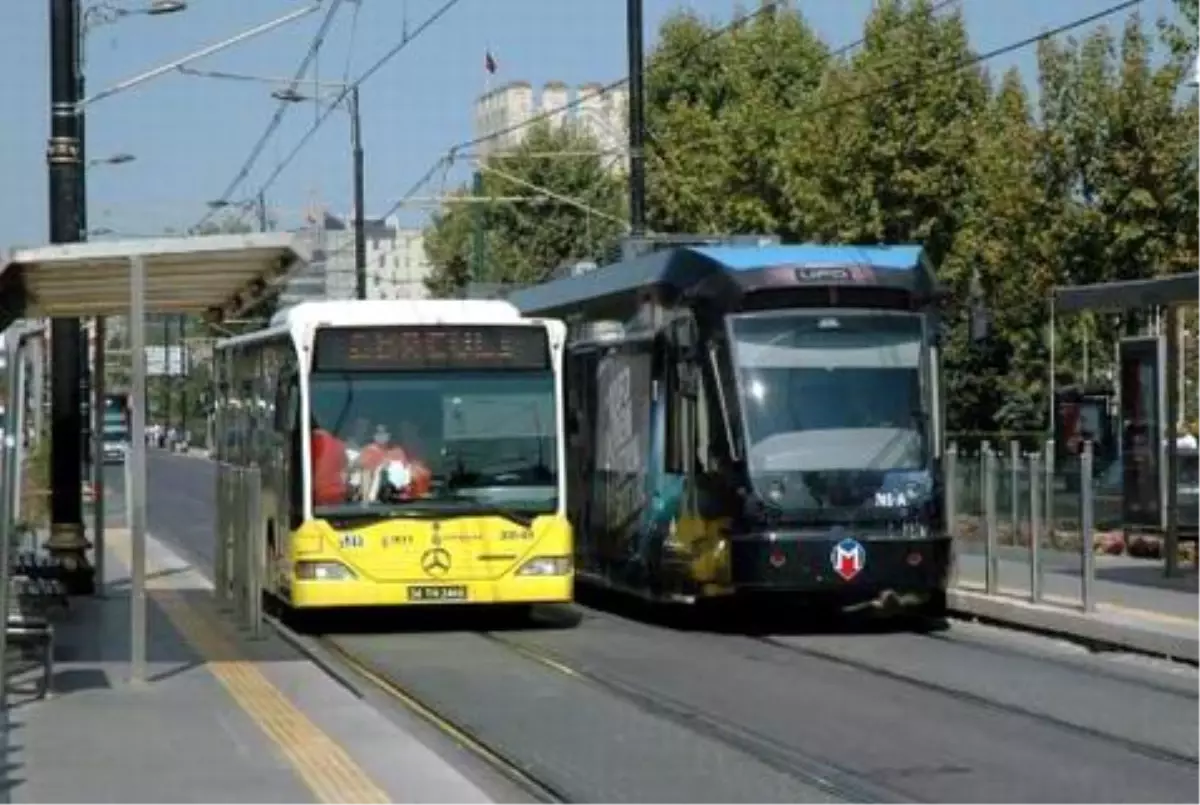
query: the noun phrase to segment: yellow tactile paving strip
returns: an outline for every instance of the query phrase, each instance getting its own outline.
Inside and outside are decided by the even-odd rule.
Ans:
[[[160,608],[189,645],[204,659],[206,668],[224,687],[238,705],[278,747],[321,803],[390,803],[390,798],[346,752],[303,713],[258,670],[253,662],[246,659],[214,607],[193,605],[152,575],[160,569],[147,562],[147,594]],[[108,543],[115,551],[125,570],[129,568],[130,532],[113,529],[106,533]]]

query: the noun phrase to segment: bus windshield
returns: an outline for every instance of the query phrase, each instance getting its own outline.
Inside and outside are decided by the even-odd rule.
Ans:
[[[531,515],[556,511],[558,504],[558,478],[554,374],[549,370],[464,372],[314,372],[311,376],[313,503],[315,517],[378,512],[400,506],[441,510],[492,508]]]
[[[735,317],[731,329],[746,436],[748,469],[758,490],[785,507],[824,510],[903,505],[917,486],[929,492],[930,435],[924,324],[920,314],[837,310],[792,312]]]

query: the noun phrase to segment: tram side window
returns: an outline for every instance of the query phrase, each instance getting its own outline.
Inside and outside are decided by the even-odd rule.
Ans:
[[[691,460],[695,429],[694,401],[685,394],[680,377],[682,367],[675,352],[664,339],[656,350],[655,376],[660,379],[666,404],[666,441],[665,470],[669,473],[679,475],[690,475],[695,471]]]

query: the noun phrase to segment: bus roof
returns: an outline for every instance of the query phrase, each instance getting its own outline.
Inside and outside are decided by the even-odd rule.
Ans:
[[[422,299],[418,300],[332,300],[304,302],[279,312],[272,318],[271,326],[302,324],[337,326],[401,323],[422,324],[478,324],[515,322],[522,318],[520,311],[507,300]]]
[[[411,299],[407,300],[329,300],[302,302],[276,313],[264,329],[219,340],[216,348],[252,343],[291,332],[297,328],[406,325],[456,325],[517,324],[536,321],[526,317],[509,301],[498,300]]]
[[[932,289],[934,278],[920,245],[868,246],[804,244],[768,245],[749,244],[674,248],[653,252],[624,262],[607,265],[581,275],[553,281],[514,292],[509,298],[525,315],[559,315],[590,308],[595,310],[616,305],[624,306],[640,292],[656,287],[684,293],[716,280],[718,285],[709,288],[720,294],[727,284],[729,292],[738,293],[798,284],[797,269],[844,269],[855,275],[849,282],[899,286],[915,293]],[[839,280],[823,277],[802,284],[839,284]],[[780,280],[785,274],[790,280]]]

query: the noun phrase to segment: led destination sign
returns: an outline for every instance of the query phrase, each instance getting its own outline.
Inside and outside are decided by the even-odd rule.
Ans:
[[[385,371],[502,369],[529,370],[549,368],[550,362],[546,331],[536,327],[439,325],[435,326],[400,326],[322,329],[317,332],[314,366],[317,371]]]

